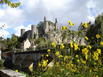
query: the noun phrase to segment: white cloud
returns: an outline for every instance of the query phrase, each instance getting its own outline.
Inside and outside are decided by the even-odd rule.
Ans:
[[[89,0],[87,3],[87,8],[95,8],[96,7],[96,3],[95,0]]]
[[[4,22],[2,23],[6,24],[5,23],[8,25],[10,26],[8,27],[12,27],[17,26],[21,24],[23,24],[21,23],[25,21],[25,19],[22,13],[23,11],[21,9],[15,8],[17,9],[8,7],[5,9],[0,9],[2,12],[2,14],[0,14],[0,23]]]
[[[86,17],[90,20],[88,21],[94,22],[95,21],[95,17],[93,16],[88,16]]]
[[[0,9],[0,16],[1,18],[4,14],[4,11]]]
[[[6,38],[9,34],[9,32],[5,30],[1,29],[0,30],[0,37],[2,37]]]
[[[76,26],[80,24],[82,22],[92,20],[90,21],[94,21],[95,15],[96,17],[99,13],[103,12],[103,4],[102,6],[103,0],[20,0],[22,5],[21,4],[20,8],[12,8],[4,6],[2,6],[6,8],[4,9],[0,9],[0,23],[6,24],[10,27],[16,28],[15,30],[17,35],[21,34],[19,33],[18,33],[20,28],[24,28],[28,27],[29,22],[31,22],[36,25],[39,21],[43,20],[43,17],[46,16],[48,20],[50,20],[54,21],[54,18],[58,18],[58,22],[61,24],[67,24],[67,20],[69,20],[69,19],[73,21],[76,25]],[[28,24],[26,25],[23,23],[27,23],[28,21]],[[92,8],[93,8],[93,10],[89,10]],[[24,25],[26,26],[21,26]]]
[[[52,11],[53,10],[54,11],[60,9],[65,9],[68,3],[68,6],[72,0],[64,0],[66,1],[62,0],[44,0],[42,1],[44,5],[44,6],[48,11]],[[68,9],[70,8],[69,6]]]
[[[74,0],[31,0],[33,1],[25,0],[21,0],[22,4],[21,2],[22,6],[22,9],[17,8],[13,9],[15,8],[11,8],[1,9],[4,11],[5,15],[3,16],[3,20],[1,17],[0,20],[5,21],[8,25],[13,26],[19,26],[23,24],[24,23],[29,21],[34,23],[35,24],[36,24],[43,19],[44,16],[47,16],[48,19],[53,20],[54,18],[58,18],[59,23],[66,23],[69,17],[69,15],[71,19],[77,22],[85,21],[86,19],[85,20],[85,15],[87,15],[86,2],[87,4],[88,0],[84,1],[85,0],[78,0],[80,1]],[[76,21],[79,17],[80,20]]]
[[[0,29],[8,29],[10,27],[4,22],[0,22]]]
[[[6,23],[5,25],[3,22],[0,22],[0,37],[4,37],[5,38],[11,34],[6,30],[10,27],[8,27]]]
[[[14,33],[18,36],[20,36],[21,30],[21,29],[25,29],[25,31],[30,30],[31,30],[31,24],[30,24],[27,26],[22,25],[15,27],[14,31],[15,29],[16,33]]]

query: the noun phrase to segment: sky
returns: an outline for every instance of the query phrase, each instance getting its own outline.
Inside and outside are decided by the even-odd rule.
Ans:
[[[87,22],[89,21],[94,22],[96,17],[97,16],[103,12],[103,4],[102,6],[103,0],[11,0],[9,1],[17,2],[21,2],[21,4],[20,6],[16,8],[12,8],[10,7],[5,4],[0,4],[0,38],[1,36],[5,38],[10,37],[11,37],[11,34],[15,34],[19,36],[20,36],[20,29],[25,28],[23,29],[29,30],[32,24],[35,25],[37,25],[41,20],[42,22],[45,15],[47,19],[48,20],[53,21],[53,23],[56,17],[58,20],[58,24],[61,25],[66,25],[68,24],[67,21],[70,20],[75,24],[74,29],[77,29],[78,25],[82,22]],[[1,28],[2,27],[4,28]]]

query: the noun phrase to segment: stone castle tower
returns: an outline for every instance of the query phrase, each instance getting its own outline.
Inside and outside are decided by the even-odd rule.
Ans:
[[[25,29],[21,29],[21,35],[22,37],[25,32]]]
[[[46,19],[46,17],[44,17],[44,31],[45,33],[48,32],[49,28],[48,23]]]
[[[44,17],[44,24],[43,29],[44,27],[44,32],[46,33],[50,31],[56,30],[57,29],[57,25],[58,21],[57,23],[57,18],[55,19],[55,23],[50,22],[52,21],[48,21],[47,22],[46,17]]]
[[[34,33],[35,29],[34,25],[31,25],[31,36],[32,40],[34,37]]]
[[[38,37],[38,33],[37,26],[35,25],[31,25],[31,37],[33,40],[35,33],[36,35],[35,39],[36,38]]]
[[[56,17],[55,20],[55,22],[54,27],[55,25],[55,30],[57,30],[57,26],[58,22]]]

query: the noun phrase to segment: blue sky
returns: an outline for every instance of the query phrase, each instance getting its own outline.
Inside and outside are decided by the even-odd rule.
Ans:
[[[78,25],[82,22],[88,21],[92,21],[92,23],[95,19],[95,17],[103,12],[103,8],[101,7],[103,7],[102,2],[103,4],[103,0],[10,0],[13,1],[20,1],[21,3],[21,5],[17,8],[11,8],[4,4],[5,5],[1,5],[0,3],[0,27],[2,27],[2,25],[6,26],[2,29],[0,29],[0,36],[1,36],[5,37],[3,38],[10,37],[13,33],[19,36],[20,34],[20,29],[22,28],[26,28],[24,29],[29,30],[31,25],[32,24],[36,25],[41,21],[43,21],[43,17],[46,16],[48,20],[50,20],[54,22],[54,19],[57,18],[58,20],[58,24],[63,25],[67,25],[67,21],[70,20],[75,23],[74,29],[77,28]]]

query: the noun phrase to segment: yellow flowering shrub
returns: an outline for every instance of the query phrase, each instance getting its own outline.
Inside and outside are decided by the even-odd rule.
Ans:
[[[42,76],[45,77],[49,77],[47,76],[53,77],[57,77],[55,76],[62,77],[75,77],[81,76],[79,77],[84,77],[88,74],[89,74],[91,75],[87,77],[91,77],[93,76],[95,77],[98,73],[97,71],[101,72],[103,68],[102,65],[103,61],[102,52],[103,50],[101,46],[103,46],[103,41],[99,41],[99,38],[103,37],[99,34],[97,34],[93,37],[94,41],[93,39],[94,45],[90,43],[90,41],[89,40],[93,38],[91,37],[87,35],[82,36],[82,38],[86,40],[86,45],[82,45],[75,41],[71,38],[70,39],[69,44],[67,43],[64,44],[63,42],[60,44],[56,44],[56,42],[52,42],[51,45],[53,49],[52,48],[52,53],[50,53],[51,51],[51,49],[49,49],[47,50],[48,54],[43,55],[42,57],[46,58],[52,56],[53,59],[52,60],[54,65],[49,70],[49,72],[47,68],[48,74],[48,76],[46,71],[46,76]],[[43,67],[43,69],[48,66],[49,59],[47,60],[43,59],[42,61],[38,63],[39,68],[40,67]],[[82,26],[83,30],[84,28],[88,28],[89,27],[89,23],[86,22],[82,24],[83,28]],[[65,32],[67,31],[67,28],[67,26],[62,26],[61,29],[66,31],[63,32]],[[69,19],[68,23],[70,26],[74,26],[74,25]],[[96,75],[95,76],[93,75],[92,74],[92,73]],[[71,34],[72,34],[72,30],[70,33]],[[63,31],[61,31],[62,33]],[[67,34],[69,35],[69,33]],[[101,75],[100,77],[102,77]],[[77,76],[76,75],[77,73]]]

